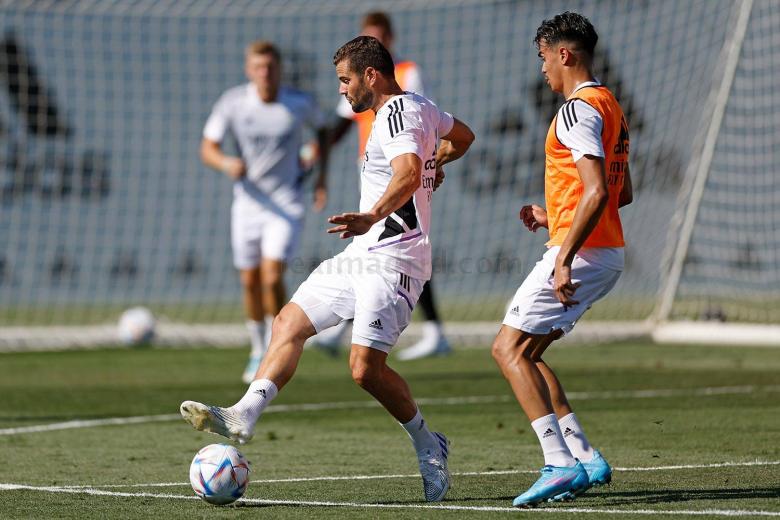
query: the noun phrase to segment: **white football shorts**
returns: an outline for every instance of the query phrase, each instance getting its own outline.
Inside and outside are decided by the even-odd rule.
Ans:
[[[422,291],[425,281],[412,278],[405,274],[382,267],[364,258],[349,255],[344,252],[321,263],[300,286],[290,300],[302,308],[318,333],[339,323],[344,320],[353,319],[352,343],[387,352],[395,345],[401,333],[409,324],[413,309]]]
[[[302,218],[288,215],[280,211],[251,202],[239,201],[234,201],[231,210],[231,238],[234,266],[241,270],[250,269],[259,266],[261,259],[267,259],[287,262],[294,253],[302,230]]]
[[[605,296],[615,285],[622,272],[623,264],[623,248],[584,248],[576,255],[572,264],[571,278],[573,283],[582,283],[572,298],[580,303],[566,307],[556,298],[553,288],[553,274],[556,257],[560,248],[552,247],[543,256],[516,292],[506,313],[503,323],[513,328],[532,334],[547,334],[555,330],[560,330],[565,334],[569,333],[585,312],[597,301]]]

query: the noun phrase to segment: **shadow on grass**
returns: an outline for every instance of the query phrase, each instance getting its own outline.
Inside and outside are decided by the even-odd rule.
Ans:
[[[616,492],[605,491],[589,492],[581,498],[589,498],[603,500],[609,505],[633,504],[631,505],[683,502],[702,500],[724,500],[757,499],[763,498],[774,499],[780,498],[780,488],[724,488],[720,489],[693,489],[620,491]]]

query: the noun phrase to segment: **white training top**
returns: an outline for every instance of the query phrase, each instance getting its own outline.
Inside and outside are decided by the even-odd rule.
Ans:
[[[422,96],[408,92],[391,98],[378,110],[367,144],[361,175],[361,188],[360,211],[365,212],[371,209],[385,192],[393,175],[391,161],[402,154],[414,153],[422,160],[422,184],[404,205],[385,219],[374,224],[366,234],[355,237],[346,250],[352,255],[363,257],[416,279],[429,280],[431,275],[431,248],[429,238],[431,210],[430,205],[436,168],[435,159],[439,138],[448,134],[454,125],[454,119],[451,114],[439,110],[433,102]]]
[[[402,78],[397,78],[399,85],[404,91],[418,94],[424,96],[424,86],[419,69],[416,64],[406,69]],[[336,108],[336,112],[339,117],[346,119],[354,119],[356,115],[345,96],[340,96],[339,102]]]
[[[585,155],[591,155],[597,157],[605,157],[601,134],[603,126],[603,119],[600,113],[585,101],[575,98],[569,100],[560,107],[556,121],[556,135],[561,143],[571,150],[573,159],[575,163]],[[578,85],[574,92],[584,87],[598,85],[600,83],[593,81],[588,81]]]
[[[302,177],[299,154],[302,142],[302,129],[304,125],[317,129],[325,126],[325,120],[311,95],[282,86],[275,101],[267,103],[261,99],[256,88],[251,82],[227,90],[216,103],[208,119],[202,137],[220,144],[229,131],[237,141],[241,156],[247,166],[247,174],[234,183],[234,197],[238,200],[252,200],[266,206],[270,205],[293,217],[301,217],[304,212],[301,189]]]

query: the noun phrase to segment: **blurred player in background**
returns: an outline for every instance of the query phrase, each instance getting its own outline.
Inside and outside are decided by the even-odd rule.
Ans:
[[[397,60],[393,52],[394,33],[390,17],[383,11],[368,12],[363,18],[361,28],[362,35],[375,37],[394,57],[396,81],[404,91],[424,95],[424,88],[419,68],[413,61]],[[423,336],[416,344],[399,352],[398,359],[408,360],[431,356],[448,354],[451,350],[448,342],[443,334],[437,311],[435,306],[431,281],[427,281],[419,300],[419,305],[422,310],[426,320],[423,326]],[[357,123],[359,140],[358,155],[358,164],[362,163],[366,145],[374,120],[374,113],[369,110],[357,114],[343,96],[337,107],[338,122],[331,131],[330,141],[332,145],[338,143],[348,132],[354,123]],[[312,339],[320,346],[333,351],[340,347],[346,322],[328,330]]]
[[[451,485],[447,467],[448,441],[444,435],[429,430],[403,378],[386,364],[388,354],[409,322],[414,306],[431,271],[430,204],[432,193],[441,180],[437,166],[462,157],[475,138],[469,128],[422,96],[404,92],[394,79],[394,64],[388,51],[374,37],[360,36],[343,45],[333,56],[341,91],[357,113],[371,109],[377,117],[368,140],[360,180],[360,211],[331,216],[329,233],[338,233],[342,239],[355,237],[342,253],[323,262],[305,281],[275,319],[270,347],[255,378],[243,398],[227,409],[189,401],[182,402],[180,414],[198,430],[210,431],[244,443],[251,438],[261,413],[294,374],[306,339],[349,318],[354,321],[349,362],[353,379],[387,409],[409,434],[417,455],[426,501],[441,501]]]
[[[632,188],[628,167],[629,138],[627,124],[620,106],[611,92],[594,78],[591,67],[598,36],[590,22],[579,14],[566,12],[542,23],[534,40],[542,62],[542,73],[552,91],[563,94],[566,100],[551,124],[546,138],[545,207],[529,204],[521,209],[520,218],[531,232],[546,227],[549,231],[548,250],[516,292],[492,348],[492,354],[535,430],[543,450],[545,463],[537,483],[514,500],[514,506],[527,507],[548,500],[569,500],[593,486],[610,482],[612,470],[600,453],[592,448],[569,404],[559,380],[541,357],[551,343],[571,331],[577,321],[593,303],[605,296],[615,285],[624,267],[624,240],[618,209],[632,201]]]
[[[302,127],[308,126],[316,130],[321,151],[319,173],[315,182],[314,208],[321,212],[327,201],[326,183],[328,155],[327,136],[324,119],[311,96],[281,85],[281,54],[275,45],[265,41],[255,41],[245,49],[245,72],[250,82],[227,90],[216,103],[205,125],[201,147],[201,158],[205,164],[227,175],[234,183],[234,197],[231,212],[231,237],[234,265],[239,270],[244,305],[251,342],[251,355],[243,375],[244,382],[252,382],[268,344],[273,319],[286,301],[283,279],[286,263],[294,251],[300,234],[305,209],[302,194],[302,170],[299,157],[302,141]],[[226,133],[232,134],[240,151],[240,157],[226,156],[221,147]]]

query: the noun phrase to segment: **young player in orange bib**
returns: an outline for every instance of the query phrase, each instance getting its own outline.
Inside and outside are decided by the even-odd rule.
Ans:
[[[542,65],[542,72],[552,91],[563,94],[566,99],[551,124],[545,141],[545,208],[530,204],[521,208],[520,217],[530,232],[546,227],[549,231],[548,249],[517,291],[492,346],[492,354],[529,420],[541,444],[545,461],[538,481],[513,501],[516,507],[530,507],[545,501],[571,500],[591,487],[610,482],[612,470],[600,453],[592,448],[566,397],[561,383],[542,357],[551,343],[571,331],[577,321],[593,303],[605,296],[615,286],[624,266],[624,238],[618,209],[632,201],[632,190],[628,167],[629,137],[627,124],[621,108],[613,94],[595,79],[591,69],[594,50],[598,37],[591,23],[579,14],[566,12],[542,23],[534,39]]]

